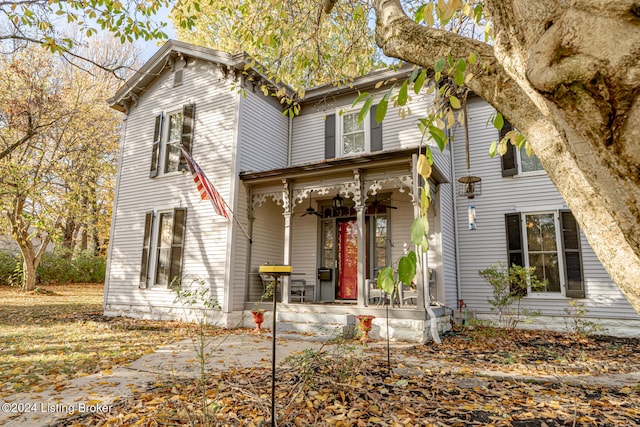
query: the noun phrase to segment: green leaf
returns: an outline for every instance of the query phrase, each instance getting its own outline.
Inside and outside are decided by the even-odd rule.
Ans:
[[[501,113],[498,112],[495,117],[493,121],[493,124],[496,129],[501,130],[504,125],[504,119]]]
[[[423,247],[425,242],[428,238],[429,225],[427,216],[420,216],[414,220],[411,226],[410,230],[411,240],[413,244],[419,247]]]
[[[377,287],[381,289],[388,294],[392,294],[394,290],[395,286],[395,281],[394,272],[391,267],[385,267],[380,270],[378,275],[377,282]]]
[[[352,107],[354,107],[366,97],[369,95],[368,92],[363,92],[359,94],[359,95],[355,100],[352,105]]]
[[[445,134],[443,130],[433,125],[429,125],[429,132],[431,136],[437,144],[441,151],[443,151],[445,147],[446,143],[446,138]]]
[[[416,274],[416,258],[414,252],[414,257],[402,256],[399,261],[398,268],[398,280],[408,285],[412,282]]]
[[[497,141],[493,140],[491,144],[489,150],[489,155],[492,159],[497,153]]]
[[[449,99],[451,106],[456,109],[460,109],[461,107],[461,103],[459,99],[455,96],[451,95]]]
[[[408,97],[408,83],[406,80],[402,85],[398,95],[398,99],[397,100],[399,105],[402,106],[406,105]]]
[[[427,75],[427,71],[426,70],[422,70],[422,71],[416,79],[415,82],[414,86],[414,90],[415,94],[418,94],[422,88],[426,79]]]
[[[378,104],[376,110],[376,114],[375,119],[377,123],[381,123],[383,121],[387,111],[388,107],[388,102],[389,94],[387,93],[381,100]]]
[[[364,120],[364,119],[367,115],[371,107],[373,102],[373,98],[369,97],[365,102],[358,116],[358,124],[361,124]]]
[[[443,57],[435,62],[434,69],[434,70],[436,73],[440,73],[443,71],[445,63],[445,59]]]
[[[454,82],[459,86],[463,85],[465,80],[465,77],[464,72],[460,71],[461,70],[456,69],[454,73]]]
[[[472,52],[469,56],[468,59],[469,64],[475,64],[477,61],[477,56],[476,54]]]
[[[461,59],[460,58],[457,62],[456,67],[457,70],[463,73],[466,71],[467,65],[465,60]]]

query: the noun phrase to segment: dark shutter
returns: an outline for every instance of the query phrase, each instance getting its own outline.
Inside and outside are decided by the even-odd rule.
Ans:
[[[325,159],[331,159],[336,157],[336,132],[335,128],[336,124],[336,118],[335,114],[331,114],[326,116],[325,121]]]
[[[188,153],[192,153],[192,144],[194,128],[195,108],[195,104],[188,104],[183,107],[183,120],[182,125],[181,144]],[[179,170],[187,170],[188,168],[186,161],[182,155],[180,161]]]
[[[186,212],[186,208],[175,208],[173,214],[173,224],[172,241],[170,255],[169,280],[169,286],[176,286],[180,283],[182,275],[182,264],[184,241],[185,228]]]
[[[585,298],[584,282],[583,278],[579,228],[574,216],[570,211],[560,211],[560,224],[562,231],[562,244],[565,268],[565,293],[567,297],[574,298]]]
[[[382,132],[382,123],[378,123],[375,118],[376,114],[377,104],[371,107],[369,115],[370,119],[370,146],[371,152],[380,151],[383,149]]]
[[[153,212],[146,212],[145,219],[144,232],[141,265],[139,288],[145,289],[149,287],[149,279],[148,275],[149,271],[150,253],[151,236],[153,227],[153,222],[154,216]]]
[[[507,147],[507,152],[501,157],[502,169],[502,176],[504,177],[513,176],[517,174],[518,169],[517,165],[516,146],[508,142]],[[513,130],[513,126],[505,120],[504,125],[500,131],[499,140],[500,142],[509,131]]]
[[[159,167],[159,160],[160,142],[162,134],[162,122],[163,116],[158,114],[155,119],[154,135],[152,149],[152,156],[151,160],[150,177],[155,177],[158,175]]]
[[[521,231],[521,217],[519,213],[505,214],[508,261],[508,267],[510,267],[514,264],[520,266],[524,266],[523,253],[523,245]]]

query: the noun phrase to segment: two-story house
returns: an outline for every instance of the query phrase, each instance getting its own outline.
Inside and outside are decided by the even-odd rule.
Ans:
[[[226,327],[249,326],[248,311],[261,301],[268,279],[258,272],[258,266],[268,263],[292,265],[294,274],[281,280],[276,297],[280,303],[278,318],[283,329],[296,321],[332,327],[350,324],[356,314],[376,315],[374,334],[386,334],[386,303],[391,302],[389,329],[392,338],[424,342],[430,338],[430,318],[437,319],[441,331],[448,328],[450,316],[462,299],[478,316],[492,315],[486,300],[490,290],[476,273],[493,262],[510,260],[546,268],[548,289],[526,296],[523,303],[541,309],[542,317],[554,327],[572,297],[587,304],[590,314],[624,333],[640,320],[598,262],[552,184],[532,159],[513,152],[512,171],[503,172],[500,159],[485,155],[490,141],[499,137],[496,130],[486,126],[493,109],[479,98],[469,103],[470,163],[474,174],[482,178],[483,194],[473,199],[477,220],[475,230],[469,230],[468,199],[456,191],[458,178],[466,175],[464,144],[454,144],[441,152],[433,145],[434,167],[429,183],[418,182],[416,158],[425,143],[416,124],[420,112],[430,104],[429,95],[414,95],[409,116],[390,107],[382,124],[373,119],[376,104],[362,121],[358,120],[359,109],[351,108],[360,90],[381,97],[392,80],[406,78],[412,70],[382,70],[354,80],[350,87],[321,86],[307,90],[299,115],[288,117],[278,97],[263,94],[261,88],[270,85],[244,55],[233,55],[170,40],[109,101],[125,115],[105,289],[105,314],[162,319],[179,318],[191,313],[175,301],[174,285],[207,287],[221,307],[215,322]],[[429,185],[433,200],[429,211],[430,247],[425,259],[424,279],[400,287],[392,302],[374,286],[378,271],[411,250],[409,228],[418,211],[418,185]],[[190,152],[232,211],[231,220],[216,214],[208,200],[201,200],[178,144]],[[528,224],[548,229],[554,227],[544,239],[556,239],[556,250],[536,248]]]

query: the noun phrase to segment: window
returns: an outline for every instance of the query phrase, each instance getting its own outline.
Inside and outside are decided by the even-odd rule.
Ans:
[[[140,288],[148,288],[154,286],[168,287],[174,284],[181,278],[182,266],[182,256],[184,244],[184,235],[186,215],[186,209],[182,208],[155,213],[149,211],[145,216],[145,224],[141,265]]]
[[[361,123],[358,123],[358,119],[359,111],[349,112],[343,113],[336,121],[336,114],[330,114],[325,117],[325,158],[328,159],[339,157],[379,151],[383,149],[382,140],[382,124],[376,122],[375,118],[377,106],[375,105],[370,108],[369,113]]]
[[[501,158],[502,174],[504,177],[517,175],[540,171],[544,170],[539,160],[535,154],[529,156],[526,152],[525,144],[519,149],[515,146],[509,143],[507,151]],[[500,131],[499,140],[502,140],[508,132],[514,129],[512,125],[506,121]]]
[[[581,298],[585,296],[583,283],[579,231],[577,223],[570,211],[551,211],[548,212],[514,213],[505,215],[509,265],[515,264],[527,267],[535,267],[535,273],[538,279],[543,285],[543,289],[534,291],[529,288],[528,293],[541,293],[562,295],[574,298]]]
[[[365,120],[358,124],[358,112],[353,112],[351,113],[346,113],[342,115],[342,120],[340,136],[341,136],[341,153],[345,156],[367,152],[369,151],[368,132],[364,126]]]
[[[157,177],[161,170],[164,174],[188,169],[182,155],[181,157],[180,144],[190,153],[192,144],[195,112],[195,104],[183,105],[182,110],[176,110],[164,114],[160,114],[155,117],[154,137],[152,147],[152,152],[150,173],[150,177]]]
[[[166,132],[167,136],[166,141],[163,145],[163,149],[165,156],[164,169],[164,173],[174,172],[178,171],[181,153],[179,146],[181,139],[183,119],[183,114],[181,110],[176,112],[173,112],[168,115],[168,127]]]
[[[533,152],[530,157],[526,152],[524,143],[518,151],[518,158],[519,172],[524,173],[540,171],[544,170],[537,156]]]

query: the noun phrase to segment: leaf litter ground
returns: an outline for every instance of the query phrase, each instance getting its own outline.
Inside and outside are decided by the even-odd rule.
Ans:
[[[432,344],[391,349],[391,373],[384,345],[363,347],[351,341],[328,345],[318,351],[309,350],[290,358],[277,368],[276,409],[278,426],[463,426],[484,425],[507,426],[640,426],[640,340],[582,336],[538,331],[505,331],[483,328],[472,331],[460,331],[445,338],[440,346]],[[130,319],[112,319],[101,316],[101,285],[73,285],[39,293],[23,294],[11,289],[0,288],[0,345],[3,355],[0,365],[1,397],[21,391],[37,391],[47,385],[62,386],[70,378],[125,365],[158,346],[194,334],[189,325],[172,322],[153,322]],[[209,372],[199,380],[168,378],[117,402],[109,414],[77,414],[58,424],[62,426],[158,426],[201,425],[257,426],[270,424],[271,371],[263,367]],[[206,333],[213,341],[226,332],[217,330]]]
[[[465,426],[484,425],[529,427],[558,426],[640,426],[640,385],[623,375],[640,372],[640,341],[602,337],[587,338],[550,332],[530,331],[504,332],[490,328],[457,334],[446,338],[441,346],[431,344],[392,350],[390,375],[385,347],[365,347],[349,342],[327,345],[320,351],[307,351],[290,358],[277,369],[277,426]],[[268,368],[227,370],[206,375],[206,399],[202,400],[203,388],[199,380],[164,382],[119,403],[116,412],[71,420],[61,425],[112,426],[139,425],[149,426],[200,425],[249,426],[270,425],[271,373]]]

